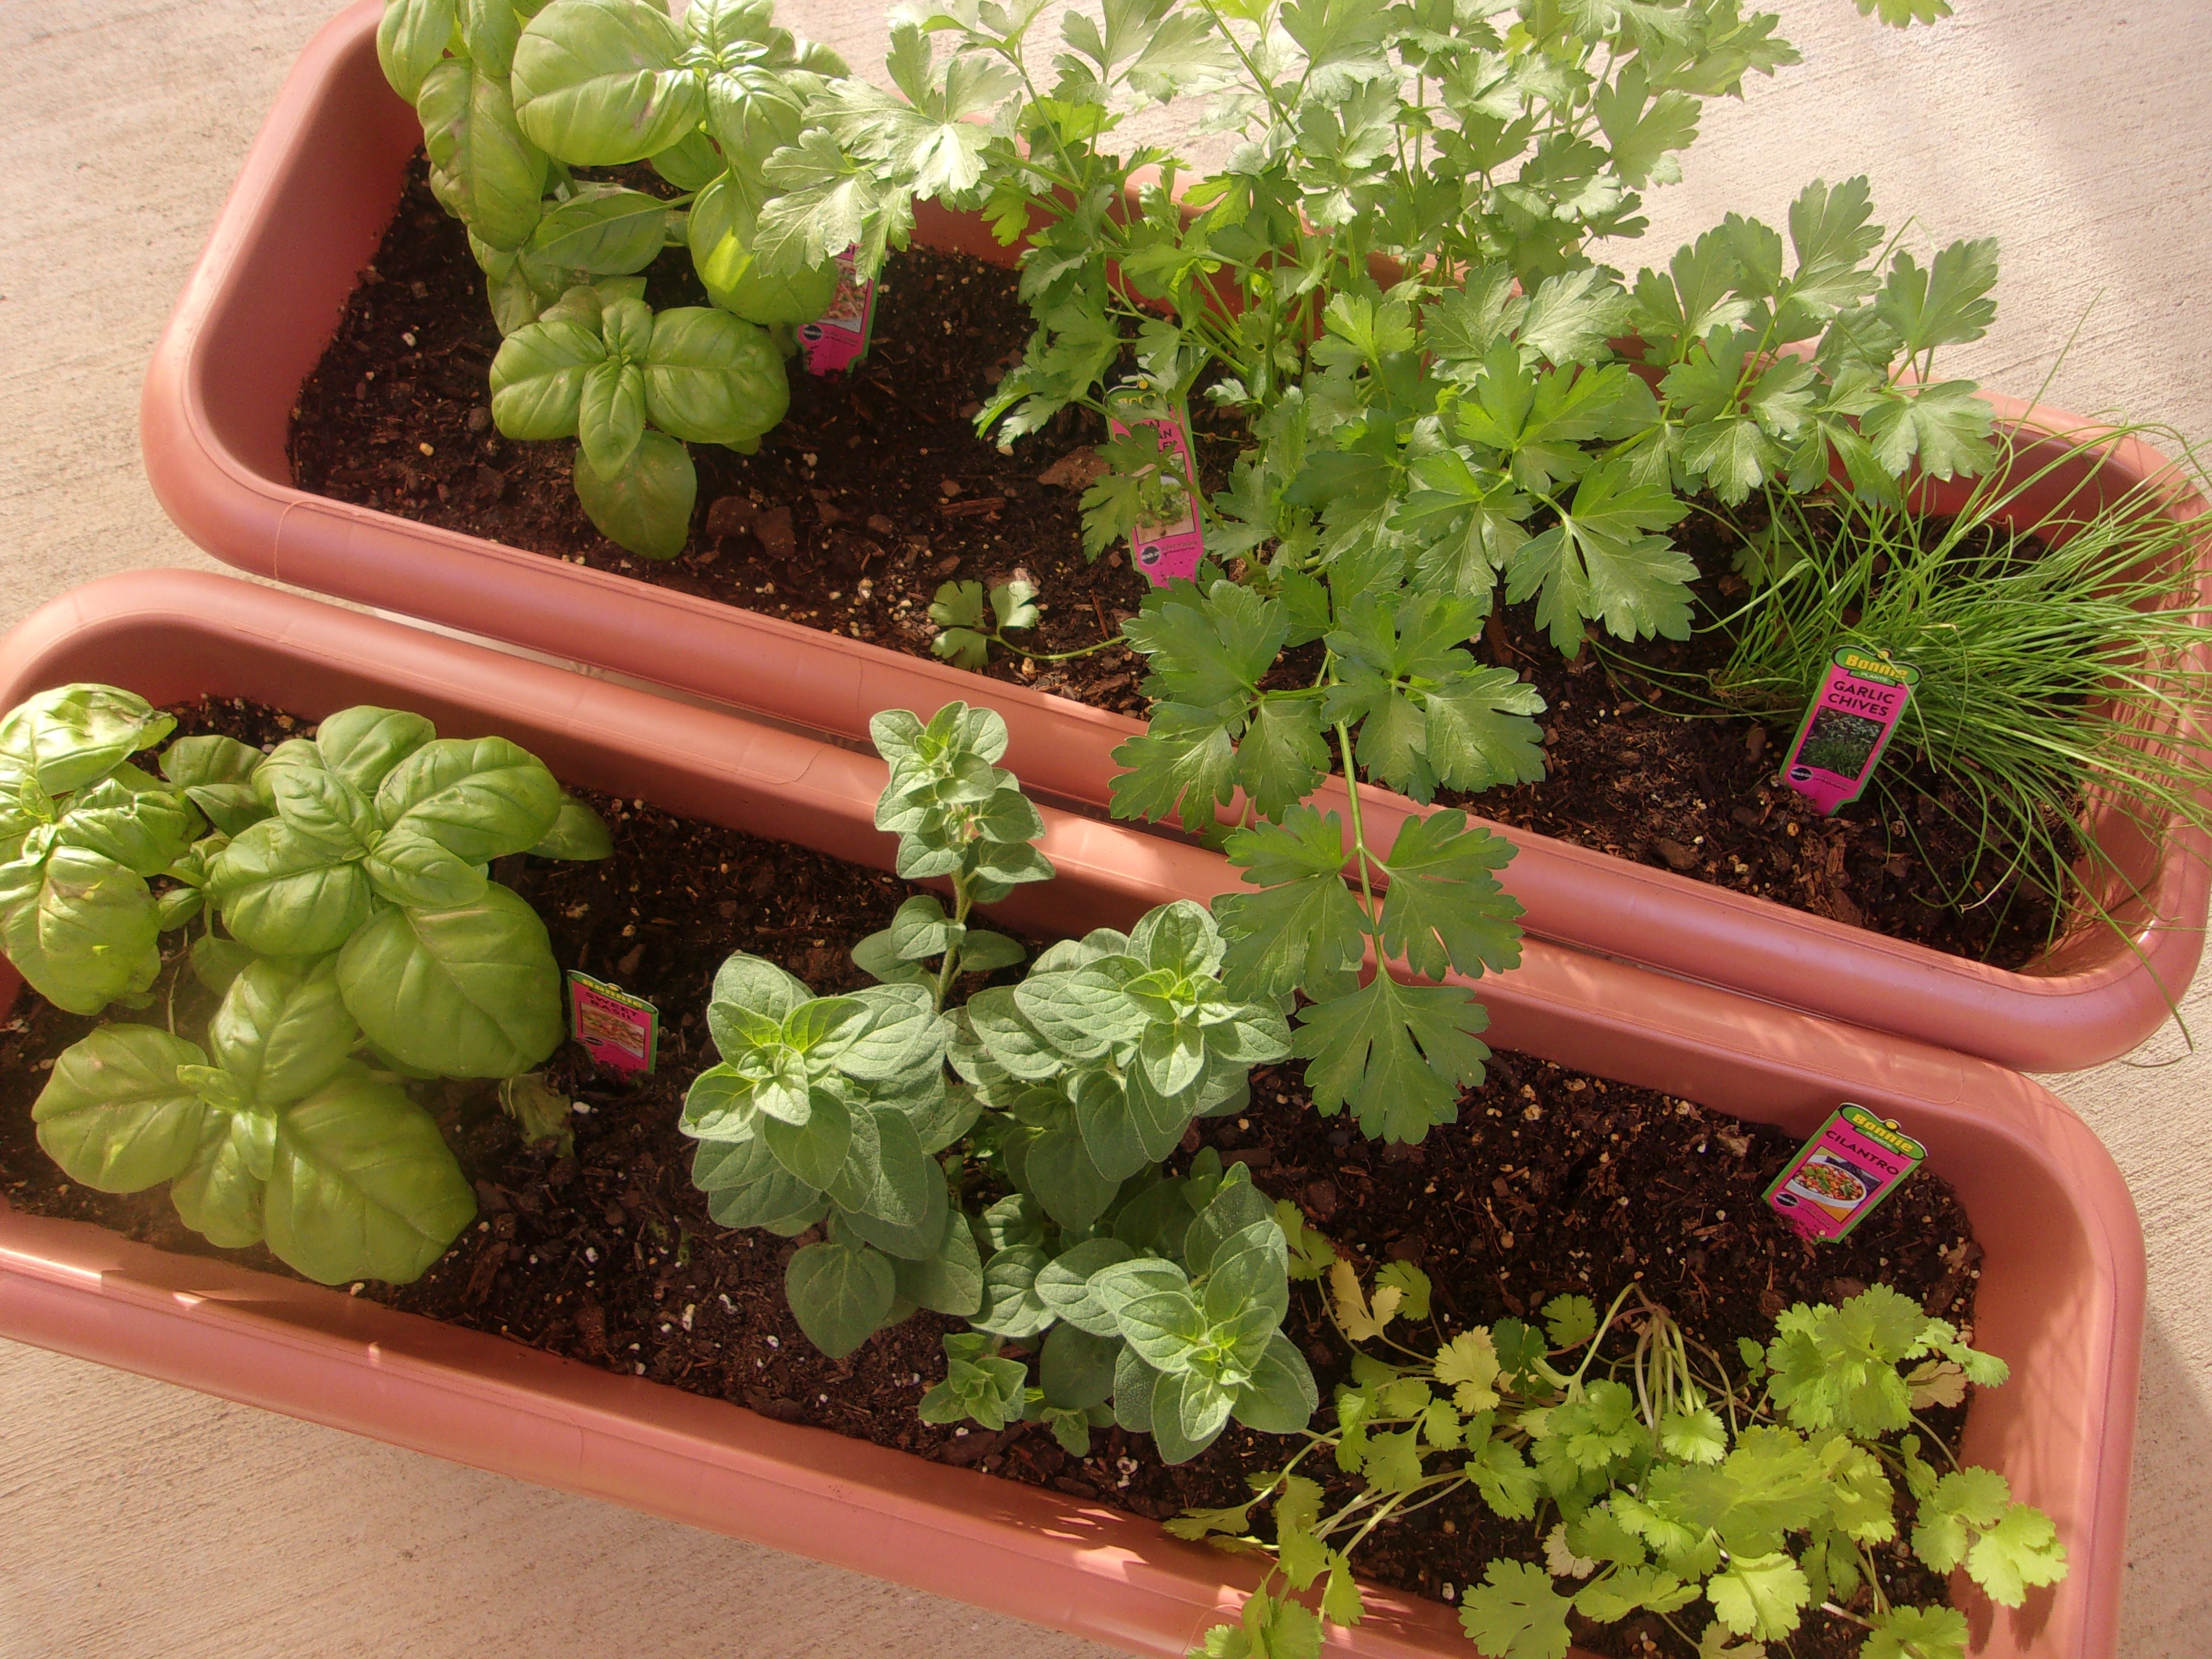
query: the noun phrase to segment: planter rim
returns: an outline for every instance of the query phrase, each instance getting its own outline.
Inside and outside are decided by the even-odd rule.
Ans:
[[[205,550],[245,571],[637,678],[854,744],[877,708],[963,698],[1000,709],[1012,731],[1009,760],[1044,800],[1103,811],[1113,749],[1142,724],[1063,698],[763,615],[305,492],[290,483],[283,431],[301,380],[321,355],[359,267],[372,257],[416,134],[411,112],[384,86],[373,49],[380,0],[360,0],[329,23],[303,51],[252,148],[154,356],[142,398],[142,441],[149,478],[167,514]],[[2197,967],[2212,884],[2212,842],[2193,831],[2170,836],[2120,930],[2081,929],[2026,971],[2004,970],[1516,828],[1492,826],[1519,848],[1508,878],[1531,934],[2027,1069],[2076,1070],[2126,1052],[2168,1018]],[[1991,395],[2003,421],[2026,431],[2094,440],[2105,430],[2065,413]],[[986,232],[926,204],[920,239],[1004,258]],[[2116,480],[2179,475],[2172,461],[2132,437],[2113,445],[2106,465]],[[1419,810],[1390,792],[1363,787],[1363,807],[1387,817]],[[2212,596],[2212,534],[2200,542],[2200,592]],[[1315,803],[1341,809],[1342,785],[1331,781]]]
[[[0,1203],[0,1334],[881,1575],[1127,1648],[1173,1659],[1251,1582],[1249,1568],[1133,1517],[644,1382],[216,1259],[165,1254],[87,1224],[15,1214]],[[1978,1653],[2093,1659],[2114,1652],[2143,1307],[2142,1237],[2124,1182],[2090,1131],[2039,1085],[1984,1063],[1537,942],[1523,968],[1481,986],[1500,1043],[1809,1130],[1839,1097],[1902,1115],[1967,1204],[1985,1249],[1978,1340],[2014,1361],[2014,1383],[1977,1401],[1962,1454],[1999,1468],[2060,1522],[2073,1565],[2068,1581],[2010,1614],[1968,1601]],[[313,718],[365,696],[421,709],[453,732],[501,731],[543,754],[563,777],[884,866],[891,848],[872,822],[882,763],[796,735],[267,588],[194,573],[155,570],[105,579],[50,603],[0,643],[0,708],[46,686],[106,673],[163,702],[191,695],[253,696]],[[1076,932],[1178,896],[1205,900],[1233,883],[1219,856],[1048,808],[1044,846],[1060,878],[997,909],[1015,924]],[[1372,1617],[1340,1650],[1390,1656],[1466,1653],[1449,1607],[1376,1590]]]

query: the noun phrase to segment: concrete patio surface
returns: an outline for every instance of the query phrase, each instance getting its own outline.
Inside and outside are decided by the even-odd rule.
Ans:
[[[32,1350],[0,1342],[0,1659],[408,1655],[418,1659],[740,1654],[757,1659],[870,1650],[921,1659],[1072,1659],[1106,1650],[866,1578]],[[1994,234],[2004,249],[1998,326],[1949,365],[1999,388],[2084,413],[2118,411],[2212,441],[2212,20],[2204,0],[1959,0],[1960,17],[1904,36],[1876,28],[1844,0],[1779,0],[1807,64],[1711,111],[1684,184],[1653,195],[1653,232],[1615,261],[1660,263],[1680,240],[1737,209],[1775,222],[1805,180],[1869,171],[1887,223],[1913,219],[1915,243]],[[137,453],[137,392],[151,345],[283,74],[335,0],[20,0],[0,9],[0,624],[88,578],[149,566],[218,567],[167,525],[143,480]],[[2134,1059],[2051,1083],[2105,1138],[2132,1185],[2149,1243],[2151,1291],[2123,1652],[2130,1659],[2193,1659],[2212,1648],[2212,1254],[2203,1243],[2203,1135],[2212,1063],[2168,1030]],[[881,62],[878,0],[785,1],[783,21],[834,42],[861,67]],[[2212,995],[2190,999],[2191,1026],[2212,1045]]]

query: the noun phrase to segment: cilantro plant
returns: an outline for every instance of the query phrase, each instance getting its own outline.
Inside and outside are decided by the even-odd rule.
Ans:
[[[763,166],[809,128],[817,100],[846,70],[836,55],[775,25],[766,0],[695,0],[678,23],[654,0],[566,0],[520,8],[503,0],[387,0],[377,40],[385,76],[420,116],[435,198],[466,226],[505,343],[493,368],[493,414],[505,436],[524,440],[580,437],[574,480],[586,514],[611,540],[647,558],[672,558],[685,544],[697,485],[685,443],[718,443],[750,453],[788,405],[783,359],[796,349],[792,327],[821,315],[836,292],[836,250],[770,275],[752,256],[756,222],[769,191]],[[641,273],[669,244],[686,244],[714,308],[646,309]],[[574,173],[646,161],[680,193],[672,198]]]
[[[952,902],[917,895],[852,953],[875,983],[849,995],[821,997],[773,964],[740,951],[717,972],[708,1022],[722,1060],[690,1090],[680,1127],[700,1142],[693,1172],[718,1222],[794,1235],[819,1225],[826,1236],[794,1254],[785,1282],[794,1316],[811,1341],[836,1358],[921,1307],[968,1318],[973,1332],[947,1339],[948,1376],[922,1403],[931,1421],[1040,1417],[1073,1447],[1101,1420],[1153,1432],[1171,1461],[1195,1455],[1231,1419],[1282,1433],[1304,1426],[1318,1398],[1304,1361],[1277,1329],[1287,1306],[1287,1248],[1270,1206],[1215,1158],[1176,1180],[1160,1171],[1195,1117],[1236,1110],[1246,1102],[1249,1066],[1288,1053],[1289,1030],[1276,1003],[1240,1001],[1221,982],[1224,940],[1205,908],[1185,901],[1154,908],[1127,934],[1103,928],[1041,953],[1021,981],[951,1000],[964,976],[1015,967],[1023,947],[974,923],[974,910],[1053,872],[1034,845],[1043,823],[1000,759],[1008,738],[998,714],[954,702],[927,723],[903,711],[877,715],[871,729],[890,769],[876,822],[898,837],[897,872],[949,882]],[[1013,1190],[972,1211],[963,1172],[969,1160]],[[1041,1382],[998,1350],[1002,1340],[1041,1346]]]
[[[1668,1313],[1630,1286],[1601,1319],[1588,1297],[1563,1295],[1545,1305],[1541,1329],[1510,1318],[1424,1343],[1410,1329],[1430,1321],[1430,1284],[1418,1268],[1394,1262],[1366,1286],[1348,1261],[1328,1266],[1331,1316],[1354,1350],[1352,1380],[1337,1389],[1333,1431],[1319,1433],[1282,1469],[1254,1474],[1246,1504],[1189,1512],[1169,1527],[1190,1539],[1218,1534],[1269,1553],[1268,1573],[1237,1622],[1213,1629],[1194,1654],[1217,1659],[1319,1650],[1322,1620],[1349,1626],[1363,1616],[1351,1555],[1377,1528],[1470,1486],[1492,1513],[1517,1522],[1553,1518],[1541,1563],[1496,1559],[1461,1595],[1462,1628],[1486,1659],[1561,1659],[1570,1644],[1569,1612],[1603,1624],[1647,1612],[1703,1654],[1759,1653],[1815,1615],[1860,1628],[1871,1659],[1964,1659],[1968,1624],[1955,1608],[1898,1603],[1885,1588],[1879,1548],[1902,1540],[1936,1573],[1960,1568],[1996,1601],[2009,1607],[2065,1574],[2065,1551],[2048,1516],[2013,1498],[2001,1474],[1960,1465],[1917,1413],[2006,1381],[2007,1367],[1893,1290],[1878,1285],[1839,1306],[1792,1306],[1765,1346],[1744,1339],[1733,1363],[1690,1340]],[[1332,1508],[1324,1499],[1323,1459],[1358,1489]],[[1257,1535],[1253,1511],[1273,1505],[1272,1544]]]
[[[128,758],[161,742],[176,722],[130,692],[82,684],[39,694],[0,720],[0,785],[10,856],[0,870],[0,926],[8,955],[32,988],[69,1012],[95,1015],[112,1002],[143,1009],[164,970],[189,973],[219,1000],[202,1044],[177,1034],[173,980],[164,1024],[104,1024],[61,1054],[33,1110],[40,1144],[72,1178],[104,1192],[133,1193],[166,1182],[185,1223],[226,1249],[261,1242],[300,1272],[324,1282],[418,1277],[475,1213],[474,1200],[433,1119],[406,1094],[404,1079],[483,1077],[514,1080],[552,1052],[563,1031],[556,971],[542,922],[484,866],[514,853],[592,859],[612,850],[606,826],[526,751],[502,739],[441,739],[420,715],[365,706],[342,711],[268,754],[220,734],[178,738],[160,755],[158,777]],[[161,934],[198,924],[188,946],[165,953]]]

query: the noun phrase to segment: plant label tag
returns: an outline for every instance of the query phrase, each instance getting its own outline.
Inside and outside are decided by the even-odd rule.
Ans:
[[[872,329],[876,293],[876,283],[856,275],[856,249],[849,247],[836,258],[839,283],[830,304],[820,319],[801,325],[796,332],[805,352],[808,371],[817,377],[846,371],[866,356]]]
[[[568,974],[572,1017],[572,1035],[599,1066],[649,1075],[655,1066],[659,1018],[654,1005],[572,969]]]
[[[1844,1238],[1920,1164],[1926,1154],[1921,1144],[1899,1132],[1894,1121],[1881,1119],[1863,1107],[1848,1103],[1838,1108],[1793,1158],[1764,1194],[1765,1202],[1811,1240],[1831,1241]]]
[[[1169,524],[1139,523],[1132,532],[1132,556],[1136,568],[1154,587],[1166,586],[1173,579],[1194,579],[1204,551],[1203,536],[1195,501],[1190,499],[1186,488],[1187,510],[1176,521]],[[1163,465],[1187,483],[1195,476],[1190,456],[1187,417],[1144,416],[1128,424],[1109,413],[1111,435],[1121,438],[1136,428],[1151,427],[1158,435]]]
[[[1783,763],[1781,779],[1828,815],[1860,798],[1909,703],[1917,673],[1911,667],[1893,662],[1886,653],[1847,646],[1836,650]]]

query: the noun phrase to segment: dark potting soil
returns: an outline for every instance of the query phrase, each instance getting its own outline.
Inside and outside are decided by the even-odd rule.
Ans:
[[[1147,1437],[1102,1430],[1088,1459],[1071,1458],[1040,1425],[993,1433],[923,1424],[915,1404],[944,1371],[940,1337],[959,1322],[923,1313],[833,1362],[806,1343],[784,1302],[782,1269],[801,1240],[719,1227],[688,1177],[692,1145],[675,1127],[688,1080],[714,1057],[702,1020],[712,971],[735,948],[774,958],[823,994],[864,984],[847,951],[915,890],[887,874],[661,812],[647,803],[591,796],[613,830],[614,855],[594,864],[509,860],[497,872],[538,908],[558,960],[653,999],[664,1017],[659,1070],[641,1080],[602,1072],[574,1045],[564,1046],[544,1070],[573,1100],[574,1158],[524,1145],[485,1084],[417,1085],[477,1189],[483,1213],[446,1256],[413,1285],[358,1285],[355,1293],[594,1364],[1153,1518],[1243,1500],[1247,1472],[1279,1465],[1290,1443],[1234,1427],[1200,1458],[1173,1468],[1158,1463]],[[1839,1300],[1879,1281],[1970,1326],[1981,1252],[1947,1183],[1923,1171],[1844,1243],[1815,1249],[1765,1209],[1759,1196],[1796,1143],[1781,1131],[1516,1054],[1500,1053],[1451,1124],[1416,1146],[1385,1147],[1314,1111],[1293,1071],[1260,1068],[1245,1114],[1196,1126],[1177,1162],[1210,1144],[1272,1196],[1289,1198],[1366,1272],[1393,1258],[1425,1269],[1443,1330],[1533,1313],[1553,1294],[1586,1293],[1601,1306],[1630,1281],[1676,1313],[1692,1338],[1725,1354],[1794,1301]],[[37,1147],[28,1112],[54,1056],[94,1025],[27,994],[0,1034],[0,1201],[25,1212],[89,1220],[167,1249],[217,1254],[179,1222],[164,1189],[120,1198],[73,1186]],[[1498,1520],[1468,1492],[1377,1532],[1359,1553],[1363,1573],[1397,1588],[1449,1600],[1498,1553],[1540,1559],[1540,1528]],[[182,732],[217,730],[262,745],[308,728],[250,705],[215,701],[179,708]],[[1288,1324],[1327,1391],[1348,1369],[1311,1285],[1297,1288]],[[1649,1618],[1577,1631],[1586,1645],[1627,1659],[1688,1650]],[[1882,1553],[1892,1593],[1923,1603],[1944,1595],[1943,1583],[1894,1547]],[[1854,1652],[1853,1627],[1815,1613],[1793,1644],[1801,1659]],[[176,976],[179,1030],[198,1030],[210,1000],[186,974]],[[266,1272],[290,1272],[258,1248],[230,1255]],[[1929,1420],[1954,1444],[1963,1411],[1936,1411]]]
[[[1118,550],[1091,562],[1080,551],[1079,498],[1097,431],[1094,417],[1070,410],[1006,457],[975,435],[971,419],[1030,331],[1012,272],[962,256],[912,249],[886,267],[872,353],[851,380],[818,380],[792,365],[792,412],[751,459],[704,444],[691,450],[701,481],[690,552],[667,563],[632,557],[597,533],[569,485],[572,444],[508,442],[490,427],[487,373],[500,341],[462,227],[435,205],[417,155],[398,213],[295,409],[289,448],[301,488],[921,656],[937,634],[927,611],[940,582],[1027,577],[1043,594],[1042,621],[1024,641],[1041,652],[1073,651],[1114,637],[1147,589]],[[1874,797],[1825,818],[1773,776],[1788,732],[1741,719],[1680,720],[1642,706],[1585,653],[1571,666],[1548,647],[1525,606],[1507,608],[1476,652],[1517,670],[1545,692],[1551,774],[1542,784],[1489,793],[1467,803],[1486,817],[1948,952],[2018,968],[2049,942],[2051,900],[2021,878],[1969,886],[1961,872],[2002,871],[2006,854],[1921,796],[1917,846]],[[988,675],[1141,717],[1143,660],[1119,643],[1063,664],[993,655]],[[647,274],[654,306],[706,303],[685,249],[670,249]],[[1204,409],[1194,413],[1201,479],[1213,487],[1240,446]],[[1705,569],[1726,571],[1731,550],[1719,532],[1695,520],[1681,533]],[[1656,648],[1670,668],[1717,666],[1715,641]],[[625,181],[665,191],[649,169],[635,168]],[[1910,781],[1938,794],[1941,782],[1917,766]],[[1892,782],[1906,783],[1901,755],[1884,763]]]

